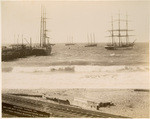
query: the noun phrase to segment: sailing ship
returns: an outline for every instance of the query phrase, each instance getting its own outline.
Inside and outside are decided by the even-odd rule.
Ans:
[[[37,47],[33,48],[33,54],[38,55],[36,56],[41,56],[50,55],[52,50],[51,44],[49,42],[49,37],[47,36],[47,32],[48,30],[46,28],[46,18],[47,20],[46,15],[46,9],[43,7],[42,6],[41,13],[41,17],[40,32],[40,45]]]
[[[64,44],[67,46],[74,45],[76,44],[74,43],[73,42],[73,36],[71,37],[67,37],[67,41],[68,39],[69,43]]]
[[[123,49],[133,49],[134,44],[135,46],[135,41],[133,42],[129,42],[129,37],[134,35],[129,35],[128,32],[130,31],[134,31],[129,29],[128,28],[128,16],[126,13],[126,20],[124,20],[120,19],[120,14],[119,12],[118,19],[119,20],[113,20],[113,16],[111,19],[111,25],[112,29],[110,30],[109,31],[111,35],[108,37],[111,37],[111,43],[108,44],[104,47],[108,50],[112,50]],[[125,24],[126,28],[123,29],[119,26],[121,26],[121,22],[125,22]],[[118,24],[118,29],[114,29],[114,22],[117,22]]]
[[[22,43],[20,43],[18,42],[19,40],[19,36],[18,34],[17,42],[17,43],[16,44],[12,44],[8,46],[2,46],[2,61],[9,61],[14,60],[18,58],[24,58],[28,56],[31,56],[32,54],[32,48],[31,37],[30,39],[30,43],[28,42],[26,38],[25,39],[22,34],[22,38]],[[26,40],[27,44],[26,45],[23,41]],[[14,42],[16,39],[14,34],[14,36]]]
[[[10,45],[9,47],[3,46],[2,49],[2,61],[8,61],[13,60],[19,58],[24,58],[28,56],[34,55],[39,56],[50,55],[51,53],[52,48],[51,45],[53,45],[49,43],[49,38],[46,33],[47,32],[46,27],[46,14],[45,9],[42,9],[41,15],[41,19],[40,36],[40,45],[36,46],[37,47],[32,47],[32,43],[31,43],[32,41],[30,37],[30,43],[28,42],[26,38],[25,39],[22,34],[22,38],[22,44],[20,44],[18,43],[19,39],[19,34],[17,40],[17,44]],[[23,40],[26,40],[28,44],[29,45],[24,44]],[[15,41],[15,37],[14,35],[14,39]]]
[[[88,44],[85,45],[85,47],[96,47],[97,45],[97,43],[95,43],[95,34],[93,33],[92,35],[91,33],[89,37],[89,34],[87,34]]]

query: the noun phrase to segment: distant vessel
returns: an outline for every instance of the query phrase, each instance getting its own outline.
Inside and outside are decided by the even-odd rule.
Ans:
[[[54,43],[50,43],[51,47],[52,46],[56,45]]]
[[[113,20],[113,16],[112,18],[111,25],[112,25],[112,29],[110,30],[109,31],[111,35],[108,37],[111,37],[111,43],[108,44],[104,47],[108,50],[112,50],[123,49],[133,49],[133,48],[135,41],[133,42],[129,42],[129,36],[134,36],[133,35],[129,35],[128,32],[128,31],[132,31],[134,30],[129,30],[128,27],[128,17],[126,13],[126,20],[124,20],[120,19],[120,12],[119,14],[119,19],[117,20]],[[125,22],[126,27],[125,29],[121,29],[120,27],[121,25],[120,23],[121,21]],[[118,21],[116,22],[118,22],[118,29],[114,29],[113,26],[114,26],[114,22]]]
[[[73,43],[73,36],[66,39],[70,42],[68,43],[65,44],[66,46],[75,45],[75,43]]]
[[[50,55],[52,50],[52,49],[51,45],[55,45],[54,44],[50,44],[49,42],[49,38],[46,33],[47,33],[48,30],[46,28],[46,18],[47,20],[46,16],[46,12],[45,8],[43,8],[41,14],[41,20],[40,35],[40,46],[36,47],[34,47],[32,52],[34,53],[32,54],[39,56]]]
[[[89,37],[89,34],[87,34],[88,44],[85,45],[85,47],[97,47],[97,43],[95,43],[95,34],[93,33],[92,35],[91,33]]]

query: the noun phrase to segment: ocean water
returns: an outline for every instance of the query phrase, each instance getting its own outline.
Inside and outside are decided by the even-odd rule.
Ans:
[[[3,89],[39,89],[63,88],[124,88],[140,88],[145,89],[149,88],[149,43],[136,43],[134,49],[130,50],[107,50],[103,47],[106,45],[102,43],[95,47],[84,47],[85,44],[77,44],[73,46],[66,46],[63,44],[57,44],[52,48],[52,52],[51,56],[33,56],[25,58],[21,58],[14,61],[6,62],[2,62],[2,85]]]

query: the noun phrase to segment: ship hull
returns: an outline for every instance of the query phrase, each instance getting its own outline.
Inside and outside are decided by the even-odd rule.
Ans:
[[[97,47],[97,44],[89,44],[91,45],[87,44],[89,45],[85,45],[85,47]]]
[[[47,56],[51,54],[51,50],[52,50],[51,46],[46,46],[48,47],[43,47],[35,48],[32,50],[32,54],[38,56]]]
[[[105,49],[110,50],[122,50],[120,49],[125,50],[133,49],[133,46],[135,45],[131,44],[129,45],[117,46],[105,46]]]
[[[51,44],[49,45],[54,46],[56,44]]]
[[[17,45],[16,48],[11,48],[2,49],[2,61],[9,61],[14,60],[18,58],[22,58],[32,55],[32,48],[29,48],[25,46],[21,46],[19,49],[18,47],[17,49]],[[19,47],[19,45],[18,46]]]
[[[29,48],[25,47],[21,48],[17,49],[19,48],[12,49],[8,49],[2,50],[2,61],[10,61],[14,60],[18,58],[25,58],[25,57],[34,55],[39,56],[47,56],[51,54],[51,50],[52,50],[51,46],[46,46],[48,47],[44,47],[40,48],[42,47],[36,48]]]

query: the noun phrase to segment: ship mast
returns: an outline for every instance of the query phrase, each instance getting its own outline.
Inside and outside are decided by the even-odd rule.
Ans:
[[[73,43],[73,35],[72,38],[71,42]]]
[[[14,35],[14,45],[15,43],[15,33]]]
[[[89,34],[87,34],[88,44],[90,43],[89,38]]]
[[[17,47],[19,43],[19,33],[18,35],[17,42]]]
[[[128,16],[126,12],[126,46],[128,43]]]
[[[114,38],[113,35],[114,37],[113,26],[113,16],[111,17],[112,19],[112,46],[114,42]]]
[[[43,37],[42,33],[43,35],[43,29],[42,31],[43,27],[43,23],[42,25],[43,21],[43,16],[42,12],[43,14],[42,7],[41,5],[41,17],[40,30],[40,48],[42,45],[42,41]]]
[[[43,41],[42,45],[45,46],[46,44],[46,30],[45,32],[46,28],[46,17],[44,16],[46,16],[45,12],[45,8],[43,8]]]
[[[93,32],[93,40],[95,44],[95,34]]]
[[[41,22],[40,35],[40,45],[41,47],[45,47],[47,43],[46,42],[47,38],[48,38],[50,37],[47,37],[46,32],[47,32],[46,27],[46,10],[43,6],[41,9]]]
[[[23,44],[23,33],[22,35],[22,46]]]
[[[118,18],[119,16],[118,23],[118,31],[119,43],[119,47],[121,43],[121,41],[120,36],[121,38],[120,31],[120,13],[119,11]]]
[[[92,33],[90,33],[90,35],[91,45],[93,43],[92,40],[93,40],[92,35]]]

